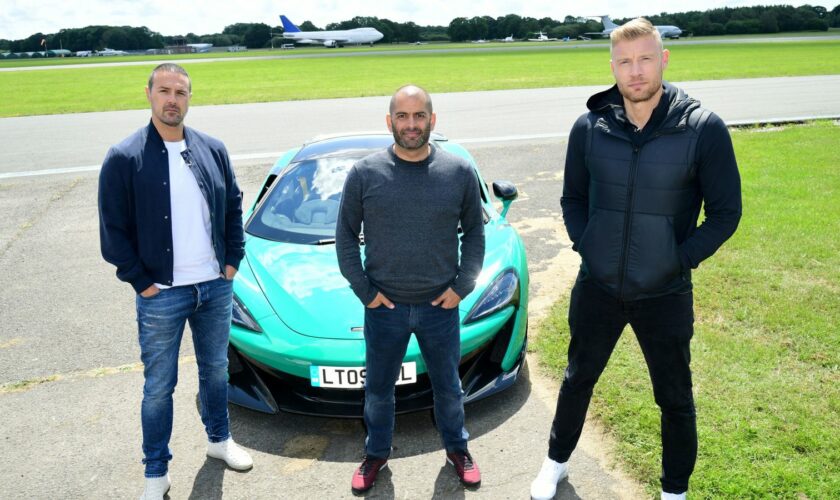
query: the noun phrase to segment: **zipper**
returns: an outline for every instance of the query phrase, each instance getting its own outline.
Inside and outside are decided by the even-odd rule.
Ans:
[[[632,210],[635,192],[634,187],[641,147],[633,144],[633,153],[627,185],[627,201],[625,211],[623,230],[623,242],[621,252],[619,272],[619,297],[623,299],[623,288],[629,251],[630,235],[630,230],[632,218]]]

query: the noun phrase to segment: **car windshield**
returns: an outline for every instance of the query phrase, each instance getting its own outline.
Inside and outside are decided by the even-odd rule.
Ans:
[[[309,159],[289,165],[275,181],[272,187],[251,218],[246,229],[248,233],[268,240],[304,244],[323,244],[334,243],[336,222],[339,208],[342,189],[349,170],[359,158],[343,156]]]

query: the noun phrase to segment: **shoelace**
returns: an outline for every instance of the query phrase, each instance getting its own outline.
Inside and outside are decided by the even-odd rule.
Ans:
[[[375,467],[377,460],[369,459],[365,458],[359,469],[359,476],[367,476]]]
[[[464,470],[469,470],[473,468],[473,463],[470,455],[465,453],[466,454],[460,454],[456,455],[457,459],[461,464]]]

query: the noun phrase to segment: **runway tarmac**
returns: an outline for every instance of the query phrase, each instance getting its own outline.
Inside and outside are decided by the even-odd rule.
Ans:
[[[283,151],[320,135],[359,131],[383,131],[389,97],[375,97],[191,107],[185,123],[223,140],[234,159],[274,159]],[[587,98],[605,86],[555,88],[434,94],[434,105],[438,114],[437,131],[452,139],[468,144],[478,142],[501,142],[563,137],[580,114],[584,112]],[[97,169],[109,147],[148,122],[149,111],[143,110],[21,117],[0,119],[0,130],[4,151],[0,159],[0,179],[65,168],[74,171]],[[840,75],[695,81],[676,83],[731,124],[817,117],[840,117]]]
[[[0,498],[136,498],[142,487],[139,411],[143,385],[137,345],[133,292],[99,256],[96,168],[110,145],[147,122],[149,110],[0,119],[0,136],[5,141],[0,168],[0,263],[4,270],[0,298],[3,320],[0,335],[0,442],[6,452],[0,454]],[[508,218],[526,242],[531,278],[530,320],[533,328],[573,280],[578,261],[563,230],[559,205],[566,134],[596,86],[578,88],[444,94],[434,95],[440,131],[468,145],[489,181],[507,179],[517,184],[520,194]],[[175,406],[171,499],[351,498],[348,481],[360,457],[364,433],[359,422],[284,414],[266,416],[231,405],[232,433],[255,456],[254,470],[239,474],[204,456],[204,436],[196,410],[197,377],[191,341],[185,334]],[[539,368],[532,352],[521,380],[509,391],[466,408],[471,448],[485,477],[479,491],[464,490],[443,462],[438,437],[426,412],[398,417],[392,463],[369,496],[376,498],[527,498],[528,486],[543,459],[558,383]],[[247,204],[254,198],[267,169],[279,152],[317,134],[354,130],[383,130],[388,98],[375,98],[198,107],[191,109],[187,123],[223,139],[230,149]],[[688,82],[680,84],[730,123],[840,114],[840,76],[820,77]],[[605,498],[643,498],[650,493],[625,474],[612,454],[614,443],[600,432],[596,422],[588,422],[571,463],[571,476],[560,485],[556,499]],[[66,174],[31,176],[58,168]]]

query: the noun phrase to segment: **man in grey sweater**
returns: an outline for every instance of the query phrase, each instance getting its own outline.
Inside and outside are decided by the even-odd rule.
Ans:
[[[352,477],[352,490],[357,494],[372,488],[379,470],[387,466],[394,425],[394,389],[411,334],[415,334],[433,387],[436,422],[448,457],[463,485],[479,486],[480,473],[467,448],[468,434],[464,427],[463,396],[458,369],[460,361],[460,324],[458,305],[473,289],[484,258],[484,227],[478,180],[469,162],[434,146],[428,141],[436,119],[428,92],[409,84],[397,90],[391,100],[386,122],[396,144],[361,160],[350,170],[345,184],[336,229],[336,243],[340,270],[365,308],[366,375],[364,416],[368,434],[365,447],[365,458]],[[364,265],[359,252],[361,226],[364,224]],[[460,262],[458,244],[458,225],[462,228]]]

